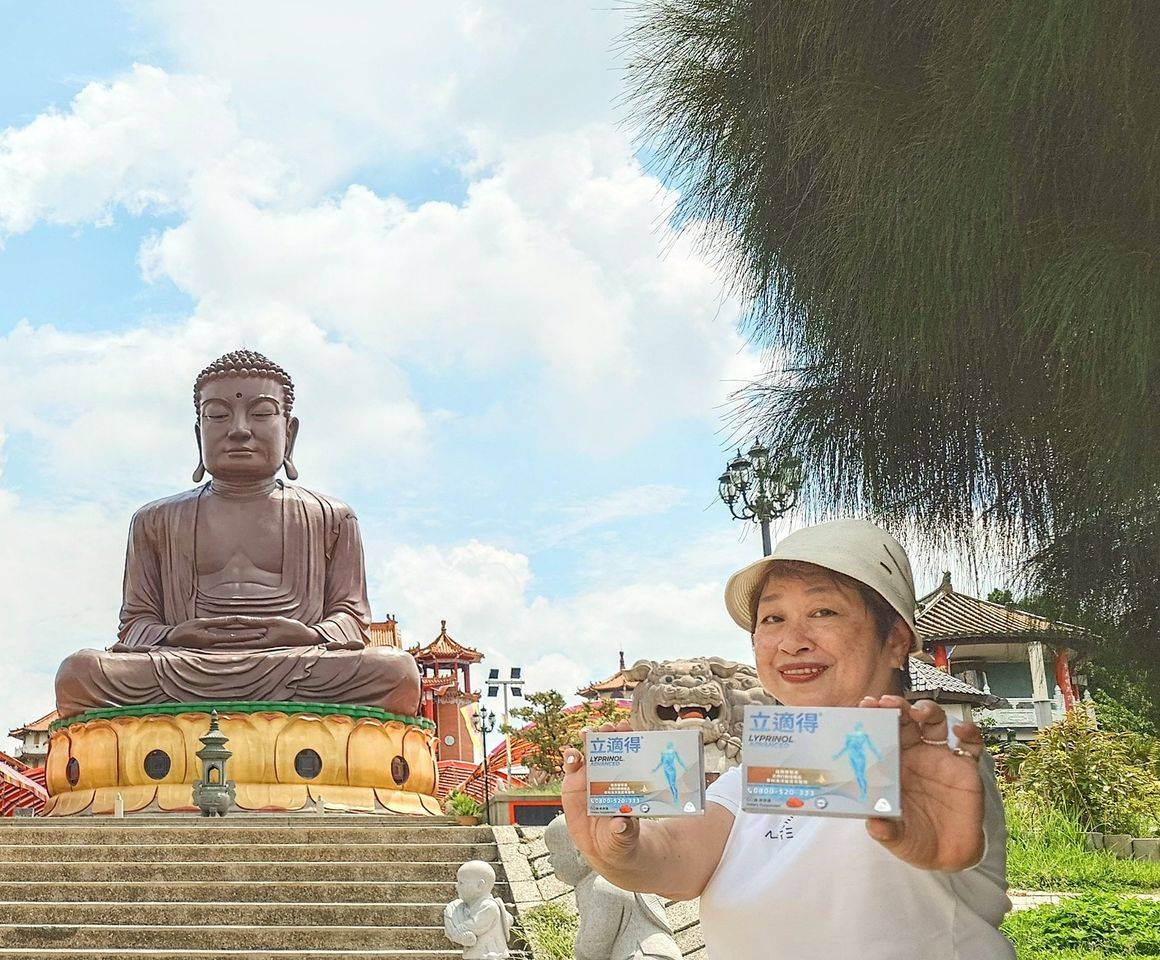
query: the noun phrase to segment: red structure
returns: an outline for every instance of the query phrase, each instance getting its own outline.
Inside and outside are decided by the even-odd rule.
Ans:
[[[474,746],[468,722],[462,708],[476,704],[480,695],[471,691],[470,666],[483,660],[483,654],[456,641],[447,634],[445,621],[441,621],[441,631],[434,641],[425,647],[416,646],[408,650],[418,663],[421,673],[422,695],[420,710],[422,716],[435,722],[438,736],[437,757],[439,761],[465,761],[474,764]]]
[[[12,816],[15,808],[32,808],[38,815],[49,796],[45,787],[45,771],[43,767],[32,767],[4,753],[0,753],[0,817]]]

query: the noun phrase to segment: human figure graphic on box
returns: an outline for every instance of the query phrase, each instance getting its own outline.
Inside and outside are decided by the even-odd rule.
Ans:
[[[496,879],[494,869],[487,862],[475,860],[465,863],[458,869],[456,886],[459,898],[447,904],[444,910],[444,931],[449,940],[464,947],[463,956],[466,960],[500,960],[509,956],[508,940],[513,920],[505,905],[491,893]]]
[[[841,750],[832,757],[836,760],[846,753],[853,770],[860,792],[860,800],[866,801],[868,793],[868,784],[866,776],[866,769],[867,763],[866,752],[868,748],[880,762],[884,758],[874,745],[869,736],[864,730],[862,723],[857,722],[853,732],[847,735],[845,744]]]
[[[677,786],[677,765],[679,764],[683,770],[687,771],[688,767],[681,758],[673,743],[669,742],[662,752],[657,766],[653,768],[653,772],[663,769],[672,797],[672,801],[675,805],[679,799],[679,794]]]

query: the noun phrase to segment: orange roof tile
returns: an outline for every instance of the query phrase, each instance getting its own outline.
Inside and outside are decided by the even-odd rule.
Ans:
[[[619,669],[617,673],[605,680],[592,683],[576,691],[578,695],[588,697],[595,696],[600,693],[624,690],[633,690],[639,681],[625,676],[626,666],[624,652],[619,651]]]
[[[441,631],[434,641],[425,647],[415,646],[408,650],[418,661],[445,660],[457,660],[469,662],[478,662],[485,658],[483,654],[475,649],[464,646],[453,639],[447,634],[445,619],[441,623]]]
[[[55,710],[28,724],[10,731],[8,736],[17,737],[21,737],[27,732],[47,732],[50,724],[59,719],[59,713]]]
[[[371,622],[368,629],[370,641],[368,646],[377,647],[386,647],[401,648],[401,641],[397,627],[397,621],[393,615],[388,615],[386,620],[377,622]]]

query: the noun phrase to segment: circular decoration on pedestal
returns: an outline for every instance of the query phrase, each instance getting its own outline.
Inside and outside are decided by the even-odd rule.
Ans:
[[[315,779],[322,772],[322,760],[319,754],[312,749],[307,748],[299,751],[295,757],[294,766],[298,775],[307,780]]]
[[[449,734],[444,737],[443,741],[446,746],[454,746],[456,741],[455,737]]]
[[[425,718],[394,715],[373,707],[268,701],[221,701],[217,702],[157,704],[104,709],[54,722],[45,776],[53,802],[46,816],[112,815],[120,795],[126,812],[194,813],[190,798],[192,783],[202,775],[201,764],[191,762],[214,709],[235,753],[229,777],[236,782],[238,812],[302,811],[323,794],[328,803],[407,815],[438,815],[442,812],[436,796],[435,725]]]
[[[156,748],[147,754],[143,762],[144,771],[151,779],[159,781],[164,779],[169,774],[172,764],[170,756],[164,751]]]

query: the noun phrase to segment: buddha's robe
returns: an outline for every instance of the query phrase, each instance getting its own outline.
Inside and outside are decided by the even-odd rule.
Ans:
[[[357,518],[346,505],[299,487],[282,484],[283,563],[280,588],[267,597],[231,600],[199,595],[195,553],[198,507],[209,485],[144,506],[133,517],[127,551],[119,639],[108,651],[82,650],[66,659],[56,675],[57,708],[63,717],[106,707],[175,702],[244,700],[318,702],[369,705],[404,715],[415,715],[420,695],[418,668],[410,655],[397,649],[367,646],[370,614]],[[225,652],[168,647],[164,642],[176,625],[198,617],[233,615],[290,617],[318,630],[320,645]]]

